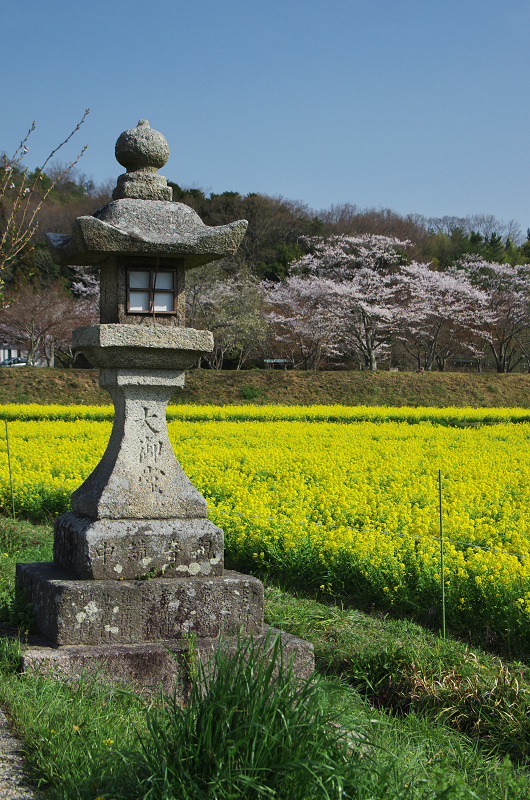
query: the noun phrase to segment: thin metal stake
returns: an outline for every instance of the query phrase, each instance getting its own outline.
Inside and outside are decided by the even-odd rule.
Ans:
[[[441,569],[442,606],[442,620],[443,638],[446,639],[445,599],[444,563],[444,549],[443,526],[442,501],[442,483],[441,470],[439,470],[439,514],[440,536]]]
[[[10,487],[11,491],[12,507],[13,519],[16,520],[13,486],[12,471],[11,467],[10,450],[8,431],[8,426],[7,419],[5,419],[6,443],[7,447],[8,463],[10,479]]]

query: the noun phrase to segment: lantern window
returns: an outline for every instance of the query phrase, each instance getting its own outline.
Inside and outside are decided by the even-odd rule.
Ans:
[[[128,269],[127,274],[127,313],[138,314],[156,313],[165,314],[174,314],[176,310],[177,288],[178,287],[176,270],[170,270]]]

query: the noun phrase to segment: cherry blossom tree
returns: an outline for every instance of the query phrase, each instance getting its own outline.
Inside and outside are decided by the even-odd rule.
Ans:
[[[45,358],[49,366],[53,366],[55,349],[69,347],[73,328],[94,323],[93,309],[88,301],[75,300],[63,287],[59,281],[44,288],[38,286],[27,284],[6,296],[5,305],[0,311],[0,335],[22,346],[27,352],[28,365],[34,365],[39,355]]]
[[[488,294],[488,313],[484,317],[484,335],[487,346],[493,357],[498,373],[509,373],[527,357],[530,350],[530,303],[529,299],[530,279],[530,266],[505,264],[486,261],[480,257],[468,256],[455,264],[454,274],[466,275],[473,284]]]
[[[414,358],[418,369],[431,370],[435,362],[440,370],[445,369],[447,360],[457,352],[464,351],[479,361],[483,355],[485,339],[484,324],[493,320],[489,304],[489,294],[473,285],[467,275],[457,270],[442,272],[434,271],[427,265],[414,263],[402,266],[400,278],[403,286],[403,332],[397,337],[406,351]]]
[[[295,366],[301,363],[306,370],[318,370],[328,358],[342,357],[343,351],[341,344],[342,336],[338,316],[330,311],[329,305],[328,289],[323,280],[314,276],[304,277],[293,275],[280,283],[267,282],[263,284],[266,294],[269,307],[267,316],[275,331],[274,336],[275,340],[286,348]]]
[[[100,287],[99,268],[83,266],[72,266],[73,278],[71,284],[71,290],[74,297],[83,300],[87,311],[96,319],[99,315],[100,301]]]
[[[268,317],[285,331],[289,328],[297,340],[305,363],[318,364],[324,355],[349,355],[355,357],[368,369],[376,371],[378,359],[389,354],[390,343],[402,324],[402,300],[403,288],[399,278],[400,268],[404,261],[403,249],[410,243],[390,237],[371,235],[354,236],[338,235],[327,238],[315,237],[306,240],[312,251],[291,264],[289,276],[282,286],[266,287],[272,308]]]
[[[279,340],[295,344],[307,368],[318,368],[326,357],[354,356],[366,369],[375,370],[379,361],[389,354],[392,343],[398,340],[420,369],[444,369],[450,357],[464,352],[481,364],[487,346],[493,354],[499,371],[509,371],[530,351],[527,267],[493,264],[476,257],[466,259],[445,272],[433,270],[430,265],[406,262],[404,251],[409,242],[388,237],[365,235],[357,237],[343,235],[306,240],[312,251],[291,264],[288,278],[283,283],[266,286],[269,305],[268,319],[277,326]]]

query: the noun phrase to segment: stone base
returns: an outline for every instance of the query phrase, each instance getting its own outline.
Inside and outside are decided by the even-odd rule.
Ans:
[[[68,511],[55,522],[54,549],[54,564],[84,580],[136,580],[148,574],[152,577],[163,575],[167,577],[196,576],[214,576],[223,574],[223,531],[206,518],[190,519],[94,520]]]
[[[56,649],[45,647],[32,647],[23,653],[22,667],[24,672],[35,673],[69,682],[78,680],[82,677],[97,677],[111,684],[126,686],[147,695],[162,691],[176,694],[178,700],[185,703],[189,696],[188,645],[185,641],[176,642],[172,641],[147,644],[88,647],[63,647]],[[281,634],[284,660],[286,665],[293,661],[293,671],[301,679],[307,679],[314,670],[314,660],[313,647],[307,642],[287,634]],[[223,650],[230,654],[237,646],[237,636],[220,639],[198,639],[193,645],[194,651],[205,666],[220,642]],[[255,644],[271,646],[277,632],[273,629],[264,630],[253,637]]]
[[[134,581],[100,580],[80,580],[51,563],[17,564],[16,584],[18,591],[23,590],[32,606],[37,626],[42,636],[53,646],[131,644],[180,639],[192,631],[199,638],[216,638],[222,631],[225,635],[262,633],[264,596],[262,583],[255,578],[229,571],[218,577],[187,577]]]

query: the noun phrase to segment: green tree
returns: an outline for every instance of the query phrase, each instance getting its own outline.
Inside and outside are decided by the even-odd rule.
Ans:
[[[281,197],[275,197],[254,193],[244,196],[234,191],[226,191],[218,194],[212,193],[208,198],[201,189],[183,189],[178,184],[169,182],[173,189],[173,199],[191,206],[199,215],[205,224],[213,226],[223,224],[239,219],[246,219],[249,224],[247,232],[235,257],[223,261],[223,270],[230,276],[235,276],[243,267],[257,277],[277,280],[285,276],[289,262],[306,252],[300,240],[303,236],[324,234],[326,225],[307,206]]]

